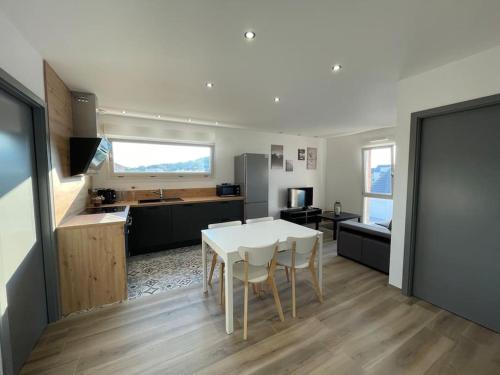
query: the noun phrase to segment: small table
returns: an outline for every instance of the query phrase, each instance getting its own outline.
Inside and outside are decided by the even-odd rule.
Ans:
[[[348,221],[346,220],[357,219],[359,223],[361,220],[361,215],[345,212],[343,212],[339,215],[335,215],[334,212],[325,212],[317,216],[321,219],[327,220],[331,220],[333,223],[333,240],[337,240],[337,235],[338,223],[342,221]],[[319,222],[316,222],[316,230],[320,229],[319,228]]]

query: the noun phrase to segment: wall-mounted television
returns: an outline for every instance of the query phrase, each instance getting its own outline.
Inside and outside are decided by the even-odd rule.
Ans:
[[[313,202],[313,187],[301,187],[299,188],[288,188],[287,205],[288,208],[306,208],[312,206]]]

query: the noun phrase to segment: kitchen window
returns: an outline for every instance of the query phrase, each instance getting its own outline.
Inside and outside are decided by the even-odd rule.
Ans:
[[[362,150],[363,156],[363,221],[366,223],[387,223],[392,220],[393,204],[393,181],[394,159],[394,146],[384,146],[365,148]]]
[[[116,140],[112,140],[111,166],[114,174],[122,176],[146,175],[153,176],[211,175],[213,170],[213,145],[189,144],[146,141]]]

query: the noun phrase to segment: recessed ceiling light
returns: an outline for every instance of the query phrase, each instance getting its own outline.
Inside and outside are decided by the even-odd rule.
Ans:
[[[339,64],[335,64],[334,66],[333,64],[332,71],[335,72],[339,72],[342,68],[343,67]]]
[[[280,98],[278,97],[274,97],[274,102],[276,103],[280,102]]]
[[[214,83],[212,82],[207,82],[206,85],[207,88],[213,88],[214,87]]]
[[[244,33],[244,37],[248,40],[251,40],[255,39],[255,35],[256,36],[255,32],[251,31],[247,31]]]
[[[126,111],[124,110],[123,109],[122,114],[126,114]]]
[[[157,115],[157,118],[161,118],[161,115]]]

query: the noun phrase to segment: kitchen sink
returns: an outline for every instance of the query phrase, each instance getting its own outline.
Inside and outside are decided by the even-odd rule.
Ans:
[[[144,199],[137,201],[140,203],[151,203],[170,202],[183,201],[183,199],[178,197],[173,197],[169,198],[160,198]]]

